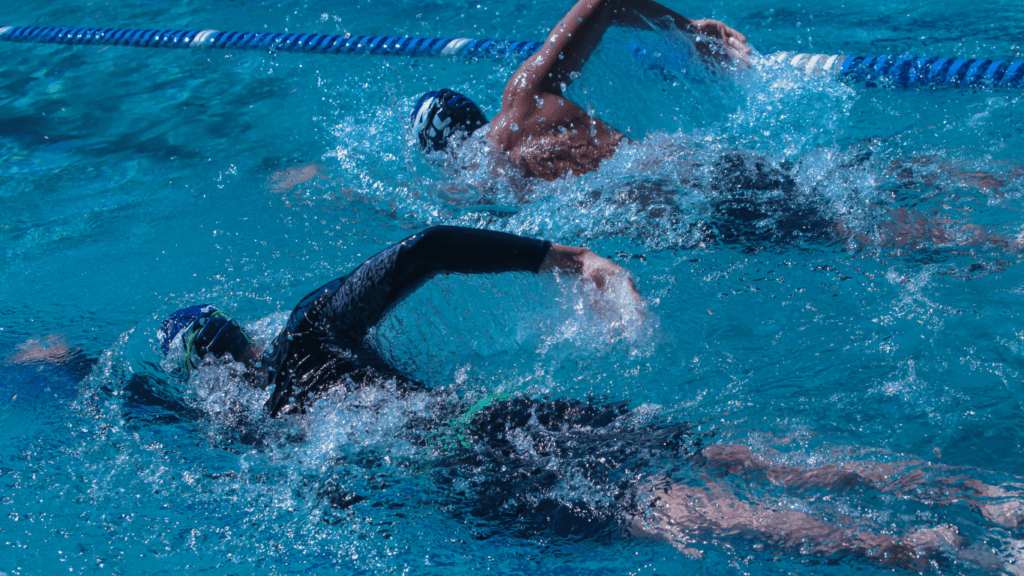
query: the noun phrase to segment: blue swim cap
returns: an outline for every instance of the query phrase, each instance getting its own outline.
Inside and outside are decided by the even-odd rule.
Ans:
[[[426,151],[437,151],[445,148],[451,135],[459,130],[469,135],[489,121],[477,105],[465,96],[448,89],[425,93],[414,106],[411,116],[412,127],[419,140],[421,147]]]
[[[201,304],[182,309],[173,313],[162,323],[159,335],[162,351],[166,357],[176,357],[180,366],[187,372],[195,368],[199,361],[209,353],[221,358],[224,354],[231,354],[236,361],[241,361],[247,348],[252,344],[252,340],[245,334],[239,323],[229,315],[208,304]]]

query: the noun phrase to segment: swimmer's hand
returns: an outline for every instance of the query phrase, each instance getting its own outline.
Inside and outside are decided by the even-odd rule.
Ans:
[[[31,338],[16,346],[17,353],[3,360],[3,364],[62,364],[82,351],[78,348],[73,348],[69,346],[62,334],[52,334],[42,338]]]
[[[615,278],[622,278],[626,280],[631,294],[638,304],[644,302],[627,271],[621,267],[585,248],[553,244],[541,264],[540,271],[559,271],[576,274],[593,281],[597,288],[603,291],[609,286],[609,281]]]
[[[703,55],[719,58],[723,56],[729,56],[749,66],[749,62],[747,58],[751,53],[751,49],[747,42],[745,35],[719,21],[708,19],[690,21],[688,32],[694,33],[721,41],[725,49],[724,55],[706,42],[698,41],[697,46]]]

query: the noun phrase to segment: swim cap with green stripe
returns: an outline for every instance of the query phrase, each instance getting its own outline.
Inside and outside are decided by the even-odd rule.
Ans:
[[[220,311],[211,305],[203,304],[179,310],[172,314],[162,323],[160,332],[161,348],[166,357],[176,359],[179,366],[187,372],[195,368],[207,354],[212,354],[216,357],[221,357],[225,354],[231,354],[236,361],[241,361],[252,341],[245,333],[238,322],[228,314]]]

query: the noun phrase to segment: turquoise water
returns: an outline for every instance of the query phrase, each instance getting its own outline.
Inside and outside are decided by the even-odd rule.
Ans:
[[[894,461],[912,457],[959,468],[990,484],[1022,480],[1024,333],[1021,246],[1024,173],[1021,92],[984,89],[889,89],[840,84],[760,63],[751,74],[714,79],[662,75],[625,56],[621,46],[636,40],[665,48],[668,37],[613,32],[571,93],[636,141],[586,177],[518,188],[511,182],[479,187],[480,174],[435,164],[410,146],[404,131],[409,108],[421,91],[446,85],[467,92],[493,116],[512,63],[4,44],[0,94],[0,420],[0,572],[8,574],[325,573],[830,573],[883,570],[851,557],[826,562],[723,537],[700,543],[700,561],[662,544],[637,539],[607,543],[540,535],[522,539],[459,512],[459,505],[423,470],[430,462],[401,439],[401,427],[423,405],[383,395],[370,411],[336,399],[306,418],[279,422],[260,416],[261,394],[249,392],[221,365],[185,382],[163,373],[155,334],[163,316],[188,303],[212,301],[269,339],[301,296],[401,238],[434,223],[487,227],[589,247],[628,268],[650,305],[647,319],[632,318],[619,300],[590,310],[591,293],[569,280],[520,276],[437,279],[398,308],[372,336],[382,352],[434,387],[470,398],[499,393],[621,399],[656,421],[690,420],[775,462],[808,465],[851,457]],[[62,0],[0,6],[0,25],[65,25],[541,39],[569,4],[537,2],[206,2],[107,4]],[[862,54],[899,53],[1021,59],[1019,2],[990,2],[965,14],[960,2],[782,3],[671,2],[687,16],[720,18],[743,31],[759,49]],[[707,231],[728,229],[701,168],[730,149],[760,155],[794,174],[798,195],[830,224],[818,234],[790,235],[769,191],[752,195],[768,211],[759,223],[729,241]],[[875,494],[803,494],[807,506],[825,515],[839,511],[897,534],[946,523],[1005,561],[1022,532],[996,526],[962,505],[939,508]],[[189,406],[195,418],[180,423],[126,411],[124,388],[133,374],[159,379],[161,394]],[[53,363],[25,355],[33,341],[64,342],[82,353]],[[564,498],[600,499],[600,488],[573,482],[571,465],[562,462]],[[791,502],[777,487],[733,480],[744,498]],[[331,485],[369,498],[344,510],[330,506]],[[977,564],[948,559],[935,571],[981,573]],[[640,202],[633,190],[659,191]]]

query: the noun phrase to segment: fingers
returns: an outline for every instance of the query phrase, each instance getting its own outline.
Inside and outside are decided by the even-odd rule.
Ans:
[[[745,40],[741,40],[735,37],[730,37],[727,41],[728,45],[742,54],[747,55],[751,54],[751,49]]]
[[[608,260],[588,251],[582,267],[582,275],[592,281],[600,291],[615,290],[609,286],[609,282],[624,282],[630,296],[638,305],[645,301],[637,289],[628,271]]]
[[[747,39],[745,35],[721,22],[715,20],[705,19],[694,21],[691,25],[693,29],[703,35],[721,40],[730,54],[735,58],[749,65],[749,63],[745,57],[751,54],[751,48],[747,43]]]
[[[738,49],[744,49],[746,54],[750,54],[750,48],[747,43],[748,41],[745,35],[730,27],[722,24],[727,33],[723,36],[728,38],[729,43]]]
[[[606,291],[610,289],[609,283],[620,281],[624,281],[631,296],[638,301],[643,301],[628,272],[620,266],[588,250],[582,257],[582,276],[589,279],[599,290]]]
[[[604,288],[608,279],[621,274],[625,276],[629,274],[624,269],[608,260],[597,255],[592,252],[587,251],[583,256],[583,275],[593,281],[599,290]]]
[[[720,21],[707,19],[693,21],[691,25],[699,32],[706,35],[725,40],[730,39],[735,39],[744,45],[747,41],[746,36]]]
[[[620,266],[582,247],[573,247],[553,244],[540,267],[540,271],[561,271],[577,274],[593,282],[598,289],[603,291],[607,289],[610,279],[623,279],[630,294],[637,303],[644,303],[643,297],[639,293],[628,272]]]

